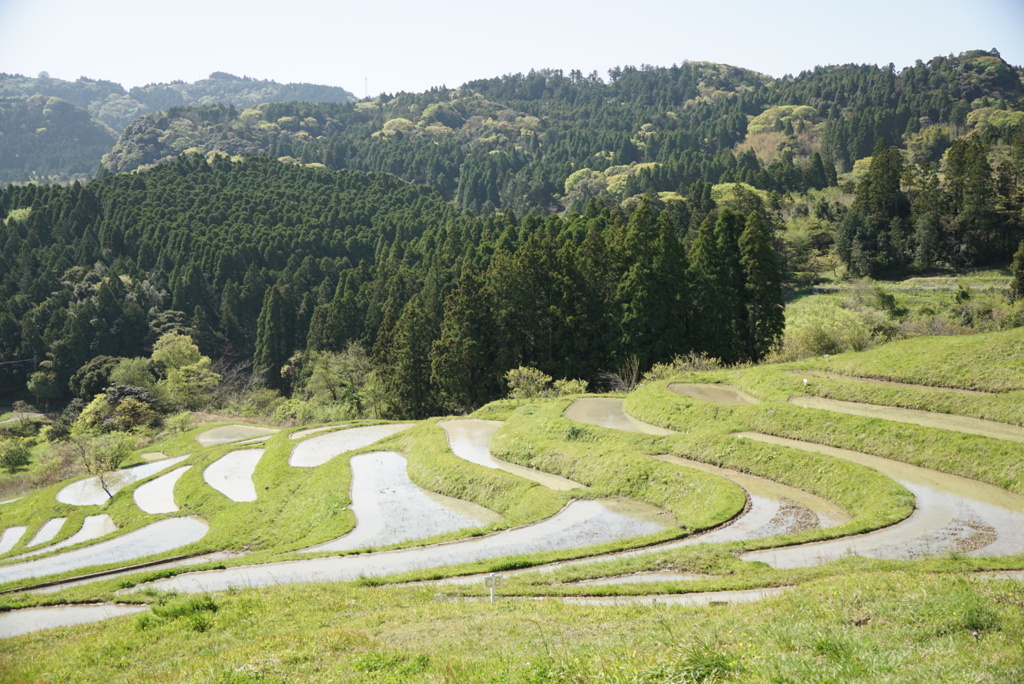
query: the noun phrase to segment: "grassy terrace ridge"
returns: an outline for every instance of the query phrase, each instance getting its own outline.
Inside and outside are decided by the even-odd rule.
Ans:
[[[212,526],[204,540],[164,556],[218,549],[247,550],[247,556],[188,568],[154,569],[46,594],[0,594],[0,611],[28,606],[117,600],[152,606],[137,616],[0,640],[0,669],[10,681],[211,682],[366,681],[534,682],[809,681],[1019,681],[1024,678],[1023,586],[1019,581],[986,579],[977,572],[1024,568],[1024,555],[980,559],[957,553],[911,561],[851,557],[816,567],[781,570],[737,558],[739,552],[867,532],[906,519],[915,503],[903,486],[867,467],[816,453],[739,438],[734,433],[751,431],[859,451],[976,479],[1024,495],[1020,443],[800,407],[786,400],[803,394],[1023,424],[1022,330],[968,337],[912,339],[867,351],[781,364],[688,373],[643,385],[625,397],[625,411],[638,419],[679,431],[664,437],[626,433],[571,421],[561,414],[574,398],[498,401],[470,416],[504,421],[490,447],[495,457],[579,481],[589,489],[561,492],[455,457],[436,418],[310,469],[288,466],[295,428],[272,435],[254,474],[258,497],[254,503],[235,503],[203,483],[202,470],[238,445],[200,446],[194,438],[211,424],[139,450],[191,456],[180,465],[193,464],[175,489],[181,515],[197,515]],[[370,451],[396,451],[407,458],[410,479],[425,489],[486,506],[502,516],[492,525],[426,540],[433,542],[521,526],[553,515],[573,498],[634,499],[675,518],[669,531],[586,549],[513,556],[358,581],[232,590],[208,596],[180,596],[150,590],[120,595],[115,591],[150,579],[199,569],[299,558],[298,549],[339,536],[355,524],[348,500],[351,456]],[[752,541],[658,549],[633,557],[610,553],[717,525],[742,510],[746,497],[736,485],[716,476],[652,457],[664,454],[682,456],[798,487],[834,502],[852,516],[846,524]],[[131,494],[144,480],[128,486],[103,506],[73,507],[54,501],[63,482],[0,508],[2,525],[30,524],[21,544],[49,517],[69,516],[60,538],[70,536],[85,515],[107,512],[125,532],[156,520],[135,508]],[[785,588],[780,596],[747,606],[701,607],[565,605],[561,597],[640,597],[768,587]],[[677,382],[725,383],[761,400],[751,405],[718,404],[677,394],[667,386]],[[496,606],[481,601],[483,586],[416,583],[455,575],[523,569],[507,576]],[[643,572],[686,573],[694,578],[627,585],[591,585],[582,581]],[[540,571],[530,568],[554,561],[604,553],[589,562]],[[801,374],[800,370],[839,373],[840,379]],[[910,386],[860,382],[858,378],[893,380]],[[979,395],[942,389],[985,389]]]

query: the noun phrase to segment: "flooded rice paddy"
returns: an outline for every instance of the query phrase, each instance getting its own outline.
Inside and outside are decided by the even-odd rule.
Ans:
[[[673,595],[642,596],[592,597],[565,597],[561,600],[567,604],[576,605],[599,606],[648,605],[694,606],[727,605],[756,602],[783,594],[785,588],[766,588],[761,589],[703,592]]]
[[[173,550],[202,539],[210,528],[206,523],[192,517],[179,517],[159,521],[106,541],[53,556],[0,567],[0,584],[30,578],[38,578],[97,565],[130,561]]]
[[[623,406],[624,400],[618,398],[597,397],[576,399],[562,414],[573,421],[619,430],[655,435],[666,435],[675,433],[671,430],[640,421],[625,413]]]
[[[102,505],[113,495],[125,487],[160,472],[181,462],[187,457],[182,456],[170,458],[116,471],[103,475],[103,482],[100,481],[100,476],[92,476],[72,483],[61,489],[56,496],[57,501],[71,505],[84,506]]]
[[[751,552],[741,556],[746,560],[759,560],[778,568],[809,567],[850,555],[878,558],[908,559],[957,551],[978,556],[1007,555],[1024,551],[1024,498],[988,484],[862,453],[805,442],[752,433],[741,433],[737,436],[815,452],[855,462],[872,468],[900,483],[915,495],[917,507],[913,514],[904,521],[883,529],[855,536],[797,546]]]
[[[1024,428],[1014,425],[965,416],[924,411],[920,410],[830,399],[808,396],[796,396],[789,399],[790,403],[806,408],[820,409],[847,414],[913,424],[926,427],[954,431],[1005,440],[1024,442]]]
[[[19,559],[47,553],[99,538],[116,531],[117,527],[108,514],[98,514],[100,515],[87,516],[83,521],[81,528],[75,533],[66,539],[56,544],[50,545],[38,550],[12,557],[12,559]]]
[[[584,485],[566,478],[494,458],[490,452],[490,444],[494,435],[503,423],[499,421],[472,419],[443,420],[437,424],[446,431],[449,446],[454,454],[463,459],[488,468],[499,469],[538,483],[555,490],[586,489]]]
[[[4,530],[2,535],[0,535],[0,554],[4,554],[10,551],[22,537],[27,530],[27,526],[13,526]]]
[[[42,525],[31,540],[26,545],[26,547],[32,547],[49,542],[57,536],[67,519],[65,516],[48,520]]]
[[[668,387],[670,391],[680,395],[686,396],[700,400],[723,404],[746,405],[760,403],[759,400],[733,387],[718,383],[671,383]]]
[[[148,605],[91,604],[89,605],[73,605],[23,609],[0,614],[0,638],[8,638],[45,629],[91,623],[112,618],[136,614],[148,610]]]
[[[207,447],[234,441],[271,436],[279,431],[275,429],[258,427],[249,425],[226,425],[209,429],[197,435],[196,439],[202,446]]]
[[[485,525],[500,519],[496,513],[480,506],[420,489],[408,478],[406,458],[394,452],[377,452],[355,456],[351,460],[352,476],[351,507],[357,518],[355,529],[339,539],[305,549],[306,552],[343,551],[383,546],[430,537],[463,529]]]
[[[204,481],[213,488],[235,502],[248,502],[255,501],[257,497],[255,486],[252,477],[256,467],[264,452],[262,448],[231,451],[207,467],[203,473]]]
[[[183,474],[189,470],[192,466],[183,466],[172,471],[140,486],[132,493],[136,504],[143,511],[150,514],[163,514],[177,512],[179,509],[174,500],[174,487]]]
[[[616,511],[601,501],[573,501],[557,514],[541,522],[484,536],[430,546],[375,553],[266,564],[187,574],[138,586],[192,593],[223,590],[232,587],[252,587],[299,582],[317,582],[351,580],[363,577],[378,577],[410,571],[440,567],[500,557],[576,548],[626,539],[662,531],[665,527],[645,517],[637,518]]]
[[[412,427],[413,423],[400,423],[366,426],[347,429],[311,437],[298,443],[292,451],[289,461],[290,465],[300,467],[314,467],[324,464],[342,453],[367,447],[380,440]]]

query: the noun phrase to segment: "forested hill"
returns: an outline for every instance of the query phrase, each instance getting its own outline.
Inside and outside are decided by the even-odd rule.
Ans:
[[[877,140],[906,150],[915,161],[936,162],[955,139],[975,130],[1005,139],[1024,126],[1020,112],[1024,96],[1020,72],[1003,61],[996,52],[973,51],[954,57],[938,57],[896,73],[892,67],[846,65],[816,68],[794,77],[774,79],[746,70],[709,63],[685,63],[676,67],[613,68],[606,80],[577,72],[539,71],[471,82],[459,87],[339,105],[291,104],[262,105],[238,112],[215,108],[180,108],[145,117],[133,123],[104,162],[111,171],[125,171],[172,159],[185,150],[239,155],[260,153],[338,168],[393,172],[409,181],[428,184],[465,209],[476,212],[511,209],[521,214],[581,209],[594,196],[616,201],[648,191],[684,193],[697,179],[712,183],[743,181],[766,191],[801,192],[835,182],[835,174],[851,171],[856,161],[870,156]]]
[[[706,221],[682,207],[647,198],[630,214],[593,205],[588,213],[564,218],[503,215],[477,218],[461,213],[426,186],[408,184],[392,175],[311,169],[258,157],[236,162],[193,155],[138,174],[111,175],[84,186],[10,186],[0,194],[0,360],[41,359],[40,369],[29,377],[32,365],[4,364],[6,389],[28,386],[39,400],[89,398],[107,385],[107,374],[120,358],[145,357],[157,336],[176,331],[193,337],[205,353],[226,363],[252,360],[263,383],[287,392],[346,355],[370,363],[381,390],[374,412],[385,415],[421,416],[475,406],[502,394],[504,373],[520,366],[535,366],[553,375],[594,380],[628,362],[641,369],[695,349],[731,360],[760,358],[779,335],[782,323],[779,276],[766,210],[756,195],[742,195]],[[687,247],[679,238],[691,223],[699,224]],[[365,397],[351,414],[365,413]],[[136,373],[129,385],[146,386]]]
[[[214,104],[244,108],[266,102],[304,101],[323,102],[352,102],[356,97],[342,88],[303,83],[285,84],[216,72],[206,79],[191,83],[179,81],[126,89],[114,82],[82,77],[75,81],[66,81],[41,74],[36,78],[0,73],[0,183],[11,182],[87,179],[97,172],[102,156],[110,150],[119,135],[132,120],[147,113],[179,106],[204,106]]]

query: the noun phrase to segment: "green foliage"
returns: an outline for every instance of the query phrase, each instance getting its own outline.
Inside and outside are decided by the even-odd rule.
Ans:
[[[526,399],[539,397],[544,395],[552,377],[534,368],[528,367],[519,367],[508,371],[505,375],[505,381],[509,389],[509,399]]]
[[[23,439],[16,439],[0,438],[0,466],[10,474],[14,474],[28,467],[31,462],[31,451]]]

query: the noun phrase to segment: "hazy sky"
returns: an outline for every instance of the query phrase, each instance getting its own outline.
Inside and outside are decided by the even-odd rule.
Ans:
[[[854,3],[817,0],[693,2],[689,0],[640,2],[600,0],[514,0],[502,3],[452,0],[297,0],[171,0],[0,0],[0,72],[34,75],[44,70],[54,77],[73,80],[81,76],[115,81],[127,87],[174,80],[195,81],[217,71],[287,82],[308,82],[341,86],[357,94],[422,90],[441,85],[454,87],[472,79],[546,68],[605,73],[613,66],[650,64],[664,66],[689,60],[722,62],[780,76],[825,64],[850,63],[895,64],[898,69],[935,56],[996,47],[1011,64],[1024,65],[1024,0],[860,0]]]

